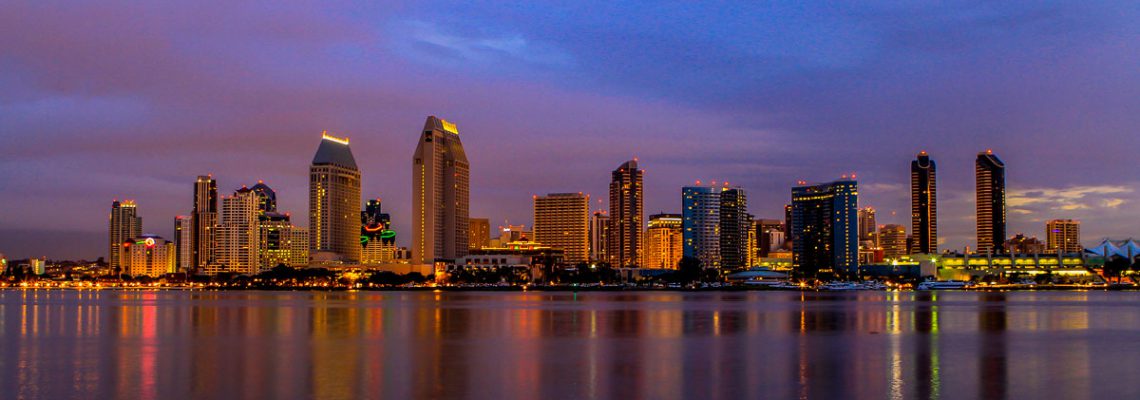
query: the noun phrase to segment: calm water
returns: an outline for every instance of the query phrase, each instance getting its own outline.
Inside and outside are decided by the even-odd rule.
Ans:
[[[691,293],[669,292],[612,293],[372,292],[346,293],[130,291],[32,291],[0,290],[0,397],[60,399],[293,398],[522,398],[651,398],[1140,398],[1140,293],[1072,292],[1038,293],[876,293],[828,294],[779,292]]]

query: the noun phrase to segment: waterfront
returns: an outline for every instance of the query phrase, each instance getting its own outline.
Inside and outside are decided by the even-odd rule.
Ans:
[[[19,398],[620,398],[1137,398],[1140,389],[1129,380],[1139,368],[1140,293],[1130,292],[586,292],[345,292],[4,290],[0,292],[0,391]]]

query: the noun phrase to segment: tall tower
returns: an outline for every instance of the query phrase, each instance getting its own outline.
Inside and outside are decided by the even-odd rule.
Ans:
[[[876,210],[871,207],[865,207],[858,210],[859,238],[860,242],[871,242],[873,247],[878,247],[880,243],[878,232],[878,227],[876,221]]]
[[[329,257],[338,259],[347,264],[360,262],[361,248],[359,239],[361,202],[361,176],[351,151],[348,139],[335,137],[323,132],[321,142],[310,166],[309,232],[310,257]]]
[[[135,202],[131,200],[126,200],[122,202],[115,200],[112,204],[109,220],[109,245],[108,262],[111,267],[124,267],[127,261],[128,253],[124,243],[141,235],[142,219],[137,216],[137,208]]]
[[[607,233],[607,255],[612,266],[617,267],[635,265],[640,261],[640,255],[644,222],[643,205],[643,170],[638,168],[637,160],[631,160],[624,163],[612,172],[612,177],[610,185],[610,228]]]
[[[192,255],[194,250],[193,245],[192,233],[193,229],[193,221],[191,217],[187,216],[176,216],[175,221],[175,237],[176,261],[175,265],[178,272],[188,272],[193,271]]]
[[[194,203],[191,217],[192,221],[191,238],[191,264],[188,268],[190,272],[195,272],[205,267],[212,259],[212,252],[215,246],[215,236],[214,231],[217,225],[218,209],[217,182],[209,175],[197,177],[194,188]]]
[[[424,126],[413,159],[413,231],[412,264],[432,264],[438,259],[453,260],[466,255],[468,251],[469,187],[469,163],[462,145],[456,125],[435,116],[428,116]]]
[[[646,241],[645,262],[640,266],[651,269],[676,269],[683,254],[683,237],[682,233],[683,217],[679,214],[656,214],[650,216],[646,233]]]
[[[897,224],[886,224],[879,232],[881,244],[885,257],[889,259],[897,259],[907,254],[907,236],[905,227]]]
[[[1081,252],[1083,248],[1080,241],[1080,221],[1071,219],[1055,219],[1046,222],[1046,233],[1047,243],[1046,250],[1050,252],[1077,253]]]
[[[730,270],[749,266],[750,259],[747,254],[748,250],[748,233],[752,228],[752,217],[747,212],[747,199],[745,191],[740,188],[724,188],[720,194],[719,229],[720,242],[721,268]]]
[[[232,196],[223,196],[221,200],[222,204],[219,223],[216,232],[216,239],[217,245],[214,251],[214,260],[206,266],[206,274],[213,275],[223,272],[234,272],[249,275],[253,275],[259,272],[260,265],[259,226],[259,196],[251,189],[243,187],[235,192]]]
[[[564,250],[564,259],[568,264],[584,263],[589,261],[589,196],[581,193],[556,193],[543,196],[535,196],[533,209],[534,215],[534,240],[544,245]]]
[[[591,218],[590,227],[590,261],[595,262],[609,262],[607,254],[608,236],[610,225],[610,219],[606,211],[600,210],[594,212]]]
[[[925,151],[921,151],[911,163],[911,209],[912,217],[911,232],[914,239],[914,248],[909,251],[916,254],[934,254],[938,252],[937,228],[936,164]]]
[[[858,263],[857,182],[853,180],[840,180],[835,182],[806,186],[797,186],[792,188],[792,205],[793,265],[802,275],[813,276],[821,269],[831,269],[836,273],[851,276],[858,274]]]
[[[720,216],[721,208],[720,204],[722,188],[711,186],[691,186],[682,188],[683,244],[683,256],[699,259],[703,268],[719,268],[721,264]]]
[[[990,149],[984,152],[978,153],[975,165],[976,173],[976,200],[977,252],[981,254],[1001,253],[1006,234],[1005,185],[1005,175],[1004,164]]]

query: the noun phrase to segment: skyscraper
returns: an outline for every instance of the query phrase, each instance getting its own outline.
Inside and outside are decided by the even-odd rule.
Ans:
[[[258,198],[258,209],[263,214],[267,212],[277,212],[277,203],[275,191],[265,184],[263,181],[259,180],[257,184],[250,188]]]
[[[978,153],[975,165],[976,173],[976,200],[977,252],[981,254],[1002,253],[1002,245],[1006,239],[1005,180],[1004,163],[990,150]]]
[[[469,249],[476,250],[491,246],[490,245],[490,226],[489,219],[485,218],[469,218],[468,229],[469,233],[468,238],[468,245]]]
[[[1083,247],[1080,241],[1080,221],[1071,219],[1055,219],[1046,222],[1046,251],[1051,252],[1076,253],[1083,252]]]
[[[748,233],[752,228],[752,216],[747,213],[747,199],[746,192],[740,188],[725,188],[720,192],[719,213],[719,232],[721,263],[720,267],[729,270],[747,267],[750,260],[748,253]]]
[[[720,205],[722,188],[713,186],[688,186],[682,188],[683,244],[683,256],[688,257],[693,257],[700,260],[703,268],[721,268]]]
[[[271,212],[261,211],[257,218],[258,224],[258,240],[257,244],[258,258],[258,272],[264,272],[280,265],[291,267],[299,267],[304,265],[294,265],[293,250],[290,242],[292,238],[292,230],[301,228],[291,225],[291,215]],[[260,210],[263,203],[258,201]],[[259,201],[265,198],[258,195]],[[259,192],[254,190],[255,195]]]
[[[644,268],[657,269],[677,269],[679,261],[683,255],[683,216],[678,214],[656,214],[649,217],[648,226],[645,237],[646,241],[645,261],[640,265]]]
[[[640,261],[641,242],[644,224],[643,203],[643,170],[639,169],[637,160],[631,160],[622,164],[616,169],[612,171],[609,189],[610,205],[610,227],[607,234],[607,255],[612,266],[617,267],[635,265]]]
[[[176,270],[180,272],[194,271],[194,265],[192,261],[192,256],[194,251],[192,235],[193,229],[193,219],[189,216],[176,216],[175,221],[175,231],[174,242],[177,255],[176,258]]]
[[[594,211],[591,219],[590,228],[590,260],[594,262],[608,262],[609,259],[607,255],[608,233],[610,226],[610,219],[606,211]]]
[[[338,259],[347,264],[359,263],[361,248],[359,238],[360,225],[359,220],[361,200],[361,175],[350,148],[348,139],[335,137],[323,132],[321,142],[314,156],[310,169],[309,226],[310,256],[324,259]]]
[[[838,274],[853,276],[858,274],[858,248],[857,197],[858,193],[856,181],[845,179],[829,183],[792,187],[792,196],[793,265],[801,275],[813,276],[821,270],[830,269]]]
[[[362,250],[361,265],[374,265],[394,262],[396,247],[396,233],[391,227],[391,219],[389,214],[382,211],[382,204],[380,199],[372,199],[367,202],[361,214],[361,225],[360,238]]]
[[[876,210],[871,207],[859,208],[858,214],[859,234],[859,242],[870,242],[874,248],[880,246],[879,232],[876,220]]]
[[[896,259],[905,255],[908,253],[906,227],[896,224],[888,224],[883,226],[879,231],[880,241],[884,257],[891,259]]]
[[[216,245],[213,262],[208,264],[205,271],[207,275],[213,275],[224,272],[230,272],[248,275],[253,275],[260,272],[259,211],[259,197],[251,189],[243,187],[235,192],[232,196],[222,196],[221,203],[220,221],[216,231]]]
[[[192,220],[191,244],[192,248],[191,265],[188,269],[193,272],[205,267],[212,259],[212,252],[216,244],[215,239],[215,230],[217,223],[218,202],[216,181],[209,175],[197,177],[194,188],[194,203],[191,216]]]
[[[413,159],[413,231],[412,264],[432,264],[438,259],[453,260],[466,255],[468,250],[469,186],[469,164],[455,124],[430,115],[424,125]]]
[[[142,227],[142,218],[137,216],[137,208],[135,202],[131,200],[120,201],[115,200],[112,204],[109,220],[109,243],[108,264],[113,268],[124,268],[126,253],[124,243],[141,235]]]
[[[568,263],[583,263],[589,261],[589,196],[581,193],[556,193],[543,196],[535,196],[533,208],[534,216],[534,240],[544,245],[564,250],[564,260]]]
[[[914,241],[914,248],[909,251],[916,254],[934,254],[938,252],[937,223],[936,164],[925,151],[921,151],[911,163],[911,230]]]

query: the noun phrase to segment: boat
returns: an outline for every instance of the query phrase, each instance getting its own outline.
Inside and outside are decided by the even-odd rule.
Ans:
[[[916,288],[916,290],[958,290],[965,289],[973,285],[965,281],[950,280],[948,281],[926,281],[919,284]]]
[[[743,282],[746,287],[764,289],[779,290],[797,290],[801,289],[800,286],[794,284],[786,281],[767,279],[769,280],[750,280]]]
[[[852,282],[830,282],[820,286],[819,289],[825,291],[846,291],[863,290],[866,288],[864,286],[858,283]]]

